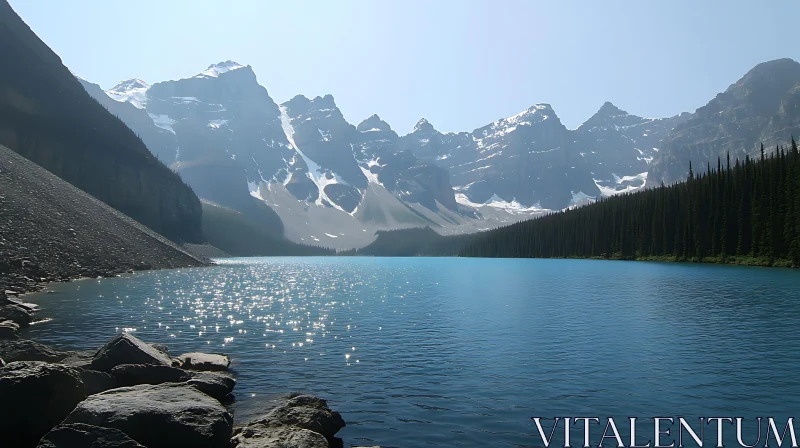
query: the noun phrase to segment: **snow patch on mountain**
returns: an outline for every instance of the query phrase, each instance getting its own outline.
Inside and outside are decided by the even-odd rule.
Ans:
[[[249,181],[247,182],[249,193],[250,195],[255,198],[260,200],[265,201],[260,192],[260,183],[258,182]]]
[[[318,164],[306,156],[294,140],[294,129],[291,123],[291,118],[289,117],[285,106],[279,106],[281,125],[286,137],[290,144],[305,162],[308,168],[307,175],[317,187],[318,191],[318,197],[315,203],[317,205],[322,205],[326,202],[336,209],[347,213],[343,208],[330,199],[324,190],[327,185],[339,183],[347,184],[339,176],[334,173],[331,178],[327,178],[329,174],[323,174]]]
[[[359,167],[366,178],[367,178],[368,182],[379,185],[383,186],[383,185],[378,179],[378,175],[374,173],[372,173],[369,169],[362,167],[364,166],[359,166]]]
[[[490,207],[496,209],[503,210],[511,214],[525,214],[535,212],[546,212],[550,210],[540,207],[538,203],[530,207],[526,207],[519,203],[515,198],[510,201],[504,200],[495,194],[488,200],[482,204],[473,202],[464,193],[456,193],[455,198],[456,202],[462,205],[473,208]]]
[[[578,206],[588,204],[595,201],[596,199],[595,197],[587,195],[582,191],[575,192],[571,190],[572,198],[568,207],[566,208],[569,209],[574,208]]]
[[[209,120],[208,127],[210,127],[214,129],[219,129],[223,126],[225,126],[228,122],[228,120],[224,119],[217,119],[213,120]]]
[[[210,65],[206,70],[195,76],[195,78],[215,78],[222,74],[227,72],[246,67],[231,60],[215,64]]]
[[[174,124],[178,121],[174,120],[167,115],[159,115],[148,113],[154,124],[158,127],[166,130],[174,134],[176,134],[172,126]]]
[[[619,177],[617,174],[612,174],[614,180],[615,186],[608,186],[602,185],[603,181],[598,179],[592,179],[600,191],[603,197],[608,197],[626,193],[634,192],[640,190],[645,186],[648,174],[648,172],[644,172],[636,175]]]

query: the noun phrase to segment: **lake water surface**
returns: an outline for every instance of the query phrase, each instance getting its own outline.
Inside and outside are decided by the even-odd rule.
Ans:
[[[52,317],[51,322],[34,325],[25,336],[66,349],[99,347],[118,330],[126,329],[145,341],[167,343],[173,356],[188,351],[222,352],[231,355],[238,381],[233,411],[238,422],[264,412],[281,393],[295,391],[319,394],[344,416],[348,426],[339,433],[346,445],[458,447],[513,447],[542,445],[531,416],[699,417],[706,416],[795,417],[800,407],[800,274],[796,270],[704,265],[576,260],[328,257],[225,259],[216,267],[148,272],[115,279],[87,280],[51,286],[53,293],[32,295],[25,299],[43,306],[37,317]],[[583,445],[579,436],[573,446]]]

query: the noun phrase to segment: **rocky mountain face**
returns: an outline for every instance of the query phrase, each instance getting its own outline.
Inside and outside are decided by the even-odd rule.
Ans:
[[[549,104],[540,104],[469,132],[444,133],[422,118],[409,134],[400,136],[376,114],[354,126],[345,119],[331,95],[309,98],[299,95],[279,105],[274,102],[250,68],[231,61],[213,65],[194,77],[149,85],[135,78],[106,91],[84,82],[88,92],[137,132],[159,158],[171,164],[207,203],[244,213],[273,234],[296,242],[344,249],[362,246],[373,240],[376,231],[429,226],[446,235],[485,229],[642,188],[647,183],[678,180],[687,171],[689,158],[702,163],[731,148],[755,148],[756,142],[786,142],[789,133],[798,130],[800,65],[788,59],[759,65],[736,84],[693,114],[685,113],[669,118],[645,118],[633,115],[608,102],[576,130],[567,129]]]
[[[0,143],[55,174],[59,177],[170,239],[182,242],[202,242],[201,223],[201,204],[197,197],[182,180],[154,157],[142,141],[121,120],[116,118],[93,99],[64,65],[56,54],[39,39],[11,8],[6,1],[0,2],[0,51],[4,57],[0,69]],[[142,120],[142,126],[153,126],[142,117],[133,116],[130,121]]]
[[[429,145],[439,146],[434,160],[449,171],[464,204],[475,203],[500,202],[517,203],[524,207],[533,208],[555,209],[567,207],[575,196],[584,193],[594,197],[598,194],[589,174],[589,167],[570,143],[569,130],[562,124],[550,105],[538,104],[518,114],[494,122],[467,134],[440,134],[425,120],[420,121],[413,132],[404,138],[404,143],[413,153],[423,156],[430,152]]]
[[[276,235],[286,235],[295,241],[310,244],[321,244],[323,236],[330,247],[351,246],[369,242],[377,229],[407,226],[455,224],[475,214],[457,203],[445,169],[421,161],[410,152],[396,149],[397,134],[377,117],[369,118],[358,128],[346,121],[330,95],[310,99],[299,95],[279,106],[270,97],[266,89],[259,85],[251,67],[228,61],[213,65],[194,77],[149,85],[137,79],[125,81],[105,92],[96,85],[83,81],[87,91],[140,135],[158,157],[171,165],[202,198],[210,203],[244,213]]]
[[[401,146],[423,159],[431,160],[448,170],[459,200],[466,205],[488,204],[519,210],[561,209],[588,199],[617,194],[643,188],[649,165],[657,151],[659,142],[676,124],[688,118],[688,114],[666,119],[647,119],[628,114],[610,103],[605,103],[597,113],[576,130],[567,130],[549,104],[538,104],[520,113],[467,133],[440,133],[425,119],[420,120],[411,133],[401,139]]]
[[[643,187],[647,178],[649,166],[660,151],[661,141],[679,124],[689,119],[692,114],[684,113],[673,117],[660,119],[644,118],[629,114],[607,101],[597,113],[579,127],[574,133],[574,143],[579,150],[582,157],[592,168],[592,178],[603,197],[636,190]]]
[[[687,176],[689,161],[702,168],[708,161],[715,162],[719,156],[723,161],[729,153],[732,158],[758,155],[762,141],[768,151],[773,152],[776,144],[786,144],[792,136],[800,135],[800,63],[790,59],[781,59],[758,64],[738,81],[695,112],[691,118],[679,124],[663,141],[659,152],[651,165],[647,183],[657,184],[663,182],[667,184],[682,180]]]

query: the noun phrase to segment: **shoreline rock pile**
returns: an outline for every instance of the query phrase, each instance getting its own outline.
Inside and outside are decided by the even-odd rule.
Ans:
[[[231,358],[220,354],[188,353],[172,358],[166,346],[146,343],[127,333],[116,334],[100,350],[62,351],[18,336],[15,331],[0,330],[0,398],[13,406],[0,406],[0,446],[53,448],[108,447],[122,448],[145,447],[153,448],[183,446],[203,448],[259,447],[268,448],[327,448],[344,446],[334,435],[346,425],[340,414],[330,409],[325,400],[309,395],[294,395],[263,417],[239,427],[234,427],[233,415],[224,406],[233,396],[236,381],[228,370]],[[3,297],[5,306],[15,308],[1,315],[19,327],[30,323],[32,314],[18,303]],[[12,328],[4,320],[2,328]]]

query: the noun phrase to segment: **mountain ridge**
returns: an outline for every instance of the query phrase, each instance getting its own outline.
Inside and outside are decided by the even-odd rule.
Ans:
[[[567,129],[550,103],[537,103],[522,111],[469,131],[441,133],[423,116],[406,135],[399,135],[375,113],[355,125],[345,119],[331,94],[309,97],[299,94],[278,106],[258,82],[252,67],[230,62],[210,65],[208,70],[224,64],[235,66],[242,82],[235,87],[221,85],[211,88],[221,99],[249,86],[257,86],[263,93],[265,121],[279,122],[281,130],[268,131],[267,147],[256,148],[257,142],[229,143],[237,139],[234,121],[242,118],[221,112],[219,120],[208,119],[207,126],[220,133],[233,132],[217,145],[225,151],[202,149],[203,160],[180,154],[174,165],[207,200],[231,205],[214,197],[202,185],[211,174],[192,175],[184,170],[203,165],[236,165],[230,160],[253,159],[259,167],[242,167],[250,196],[266,203],[280,216],[290,240],[317,243],[320,234],[328,235],[328,242],[343,250],[368,243],[371,239],[358,237],[351,240],[339,233],[369,233],[408,226],[431,226],[445,233],[459,233],[484,229],[570,207],[600,198],[636,191],[664,179],[658,172],[663,159],[681,158],[686,146],[661,148],[703,110],[662,118],[646,118],[632,114],[607,100],[576,129]],[[174,103],[211,102],[197,86],[191,86],[184,80],[213,78],[213,82],[232,82],[230,69],[212,77],[204,75],[152,84],[147,96]],[[173,133],[184,134],[182,118],[160,110],[149,98],[145,106],[154,122],[168,123]],[[331,225],[330,232],[311,223],[310,208],[318,207]],[[184,83],[185,91],[168,96],[154,87],[168,83]],[[793,116],[800,102],[771,102],[767,110],[779,103],[784,117]],[[232,173],[226,191],[242,196],[241,175]],[[770,78],[770,62],[748,75],[754,79]],[[688,160],[673,164],[678,179],[688,168]],[[771,118],[768,122],[775,129],[787,128],[787,120]],[[376,221],[358,210],[379,210],[387,206]],[[392,213],[408,214],[401,224],[388,217]],[[741,97],[755,81],[750,80],[740,90]],[[785,60],[779,64],[792,68],[795,61]],[[333,218],[331,210],[351,216]],[[271,163],[259,160],[272,153]],[[134,90],[144,85],[133,81]],[[369,204],[374,200],[382,201],[384,205]],[[371,192],[382,188],[386,193]]]

